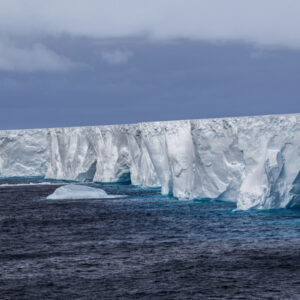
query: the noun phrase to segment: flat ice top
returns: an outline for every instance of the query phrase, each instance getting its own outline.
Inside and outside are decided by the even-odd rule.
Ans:
[[[256,115],[234,116],[215,117],[207,118],[184,119],[172,120],[165,120],[149,121],[132,123],[110,124],[104,124],[84,126],[54,127],[27,128],[11,129],[0,129],[0,133],[4,133],[15,132],[15,133],[22,132],[28,132],[45,131],[53,129],[68,129],[72,130],[84,128],[111,128],[132,127],[141,126],[139,125],[150,126],[160,124],[170,124],[170,123],[174,124],[189,121],[206,121],[223,120],[246,119],[265,119],[275,117],[273,118],[280,117],[286,117],[299,116],[300,113],[288,113],[286,114],[276,114]]]
[[[79,199],[97,199],[121,197],[117,195],[109,195],[103,190],[99,188],[95,188],[87,186],[75,184],[67,184],[69,185],[62,186],[56,189],[55,192],[48,196],[47,199],[51,200],[55,200],[72,199],[70,200]]]

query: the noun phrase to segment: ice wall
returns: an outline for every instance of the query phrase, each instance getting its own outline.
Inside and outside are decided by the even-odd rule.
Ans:
[[[264,209],[296,206],[300,204],[300,114],[290,115],[259,116],[249,117],[141,123],[126,125],[62,128],[9,131],[0,131],[0,177],[23,176],[45,176],[46,178],[84,181],[111,182],[128,182],[145,187],[161,187],[163,195],[171,193],[180,199],[209,198],[237,202],[237,209],[247,209],[251,208]]]
[[[44,176],[49,166],[49,155],[47,139],[46,140],[47,130],[43,129],[38,129],[34,130],[28,130],[0,131],[0,177],[30,176]]]

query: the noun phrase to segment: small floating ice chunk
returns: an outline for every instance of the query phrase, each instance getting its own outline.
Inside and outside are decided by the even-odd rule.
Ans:
[[[52,194],[47,197],[47,199],[51,200],[55,200],[72,199],[70,200],[79,199],[92,199],[107,198],[111,198],[122,197],[119,195],[109,195],[103,190],[99,188],[95,188],[87,186],[81,185],[71,184],[67,184],[69,185],[62,186],[56,189]]]
[[[29,186],[46,185],[61,185],[61,183],[42,182],[30,182],[28,183],[8,183],[0,184],[0,188],[12,187],[19,186]]]

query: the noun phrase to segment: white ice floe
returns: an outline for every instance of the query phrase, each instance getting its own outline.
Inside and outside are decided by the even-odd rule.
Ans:
[[[79,199],[95,199],[112,198],[121,197],[123,196],[115,195],[109,195],[103,190],[99,188],[95,188],[87,186],[74,184],[67,184],[69,185],[62,186],[56,189],[52,194],[47,197],[47,199],[51,200],[55,200],[72,199],[70,200]]]
[[[256,209],[268,209],[289,207],[300,200],[300,113],[290,115],[279,115],[176,121],[143,123],[124,125],[5,131],[0,131],[0,177],[19,176],[44,176],[49,179],[103,182],[123,182],[131,180],[132,184],[144,187],[161,187],[163,194],[172,194],[179,199],[209,198],[236,202],[239,210]]]
[[[29,183],[8,183],[0,184],[0,188],[12,187],[17,186],[29,186],[46,185],[63,185],[60,183],[42,182],[31,182]]]

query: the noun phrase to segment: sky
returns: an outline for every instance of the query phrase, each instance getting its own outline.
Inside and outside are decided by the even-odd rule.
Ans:
[[[0,129],[36,128],[131,123],[147,121],[187,119],[300,112],[300,0],[294,0],[151,0],[112,0],[108,1],[96,0],[0,0]]]

